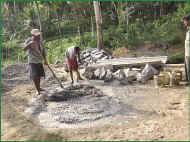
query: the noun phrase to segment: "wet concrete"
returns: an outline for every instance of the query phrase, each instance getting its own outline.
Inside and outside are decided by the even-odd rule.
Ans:
[[[86,127],[103,124],[104,125],[108,123],[119,123],[119,121],[126,122],[130,119],[135,119],[140,116],[155,116],[158,114],[154,111],[149,111],[141,110],[141,108],[137,108],[133,105],[146,98],[149,89],[151,95],[154,91],[156,92],[155,88],[136,87],[132,85],[126,86],[117,85],[117,83],[110,84],[106,84],[102,82],[94,81],[83,81],[82,83],[71,86],[69,82],[64,83],[64,89],[60,88],[58,84],[52,84],[46,86],[46,91],[42,94],[46,95],[46,104],[42,105],[38,98],[34,98],[26,110],[26,114],[34,118],[38,119],[41,126],[48,128],[65,128],[82,127]],[[146,96],[142,95],[145,91]]]
[[[92,122],[98,120],[118,114],[122,107],[121,106],[115,99],[111,97],[104,94],[101,90],[89,85],[85,84],[76,85],[72,86],[65,86],[65,89],[61,89],[60,87],[55,85],[48,87],[44,93],[45,95],[46,93],[46,100],[47,100],[45,105],[42,105],[42,104],[38,98],[33,99],[26,110],[27,115],[31,115],[31,117],[36,118],[38,119],[42,126],[47,127],[60,127],[61,124],[78,124],[84,122]]]

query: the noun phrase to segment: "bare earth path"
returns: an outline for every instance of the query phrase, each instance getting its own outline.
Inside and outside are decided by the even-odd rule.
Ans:
[[[24,74],[17,76],[17,81],[10,81],[4,80],[5,88],[2,98],[2,130],[3,128],[2,140],[189,140],[189,124],[188,111],[189,107],[188,96],[188,86],[183,86],[172,88],[165,88],[155,89],[151,84],[145,85],[136,84],[125,86],[118,85],[118,83],[114,82],[110,84],[106,84],[101,81],[84,81],[81,83],[87,83],[92,85],[101,90],[104,94],[114,98],[124,107],[118,113],[109,117],[103,118],[94,122],[85,123],[84,127],[80,124],[72,128],[45,128],[41,126],[37,120],[26,117],[24,110],[27,108],[30,101],[35,94],[32,84],[27,81],[22,81]],[[46,81],[44,85],[47,85]]]

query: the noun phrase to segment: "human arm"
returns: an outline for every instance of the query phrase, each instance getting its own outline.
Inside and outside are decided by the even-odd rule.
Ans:
[[[24,43],[24,48],[23,49],[24,51],[28,50],[31,46],[31,45],[33,42],[31,38],[28,38]]]

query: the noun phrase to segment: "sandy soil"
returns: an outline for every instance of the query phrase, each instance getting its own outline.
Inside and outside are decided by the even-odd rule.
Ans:
[[[89,83],[102,90],[105,94],[113,97],[118,100],[119,103],[125,104],[126,107],[123,108],[121,112],[115,115],[101,120],[97,122],[86,123],[86,127],[47,129],[39,125],[39,121],[38,120],[27,117],[24,111],[28,106],[29,101],[35,96],[35,91],[32,84],[24,78],[26,74],[17,74],[15,70],[14,76],[8,76],[4,75],[4,92],[2,98],[2,140],[189,140],[190,133],[189,130],[189,99],[188,93],[189,91],[187,86],[181,86],[170,88],[163,88],[155,89],[150,83],[145,85],[136,84],[125,86],[118,85],[118,83],[114,82],[110,84],[106,84],[101,81],[83,81]],[[48,80],[43,83],[44,88],[48,82]],[[57,74],[60,74],[59,68],[57,68]],[[128,111],[131,113],[124,113]]]

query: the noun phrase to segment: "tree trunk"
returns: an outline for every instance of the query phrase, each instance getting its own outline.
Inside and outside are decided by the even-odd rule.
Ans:
[[[93,40],[95,36],[94,32],[94,29],[93,16],[91,16],[91,36]]]
[[[35,3],[37,11],[38,20],[40,31],[42,31],[42,26],[40,17],[40,13],[38,4],[35,0]]]
[[[14,10],[14,15],[16,15],[17,11],[15,0],[14,1],[14,6],[13,4]]]
[[[114,23],[114,24],[118,25],[119,23],[118,15],[118,11],[117,6],[115,2],[112,2],[113,7],[112,10],[112,17],[113,15],[112,19]]]
[[[163,12],[163,4],[164,3],[160,2],[160,18],[162,16]]]
[[[58,31],[60,38],[62,36],[61,27],[59,20],[60,19],[58,13],[58,11],[56,11],[56,15],[58,22]]]
[[[100,3],[98,1],[94,1],[93,4],[94,4],[94,8],[96,21],[97,36],[97,48],[99,49],[103,49],[104,45],[103,44],[102,26],[102,18],[101,14]]]
[[[16,15],[16,5],[15,0],[14,0],[12,4],[10,6],[10,2],[9,4],[10,8],[8,9],[10,10],[11,7],[11,18],[12,20],[11,25],[13,33],[17,33],[16,32],[16,23],[17,25],[16,20],[17,22],[16,18],[17,20]],[[13,34],[13,35],[14,35],[15,34]]]
[[[38,3],[35,1],[36,9],[37,7],[37,12],[38,20],[40,28],[40,33],[41,31],[40,37],[41,41],[43,41],[43,34],[42,36],[43,32],[42,34],[43,29],[42,31],[42,26],[40,14]],[[43,42],[40,43],[42,43],[42,47],[43,46]]]
[[[48,2],[47,6],[47,10],[48,14],[47,13],[49,19],[50,17],[50,4]]]
[[[81,36],[80,25],[78,23],[77,30],[79,38],[80,45],[80,47],[82,42],[81,41]]]

